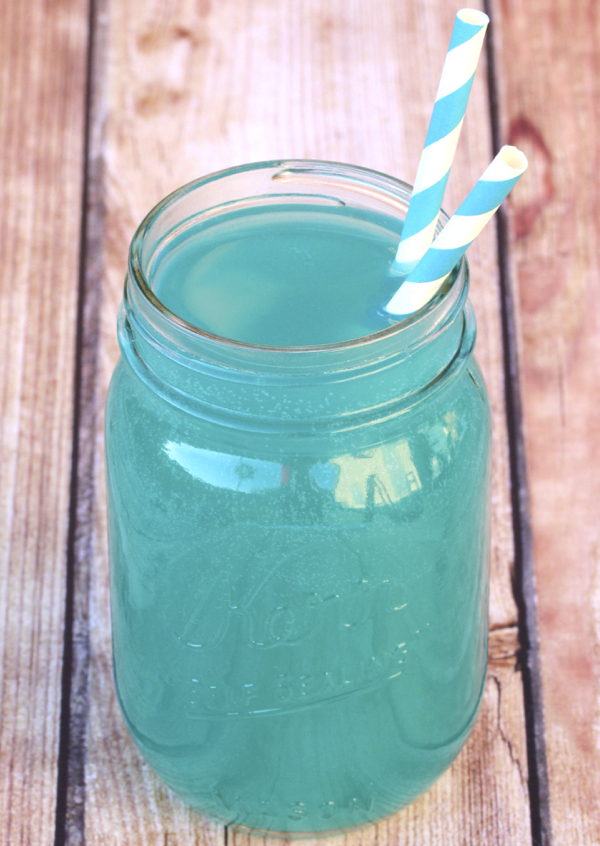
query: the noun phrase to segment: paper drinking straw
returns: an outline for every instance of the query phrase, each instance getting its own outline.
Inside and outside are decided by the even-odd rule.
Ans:
[[[392,272],[406,275],[420,261],[432,242],[448,177],[454,156],[473,80],[489,19],[483,12],[471,9],[462,9],[457,14],[447,55],[445,61],[423,151],[418,168],[413,191]]]
[[[527,157],[514,146],[504,146],[497,155],[453,216],[442,230],[417,266],[411,271],[386,307],[387,312],[396,315],[405,315],[413,313],[425,305],[439,288],[475,238],[481,231],[528,166]]]

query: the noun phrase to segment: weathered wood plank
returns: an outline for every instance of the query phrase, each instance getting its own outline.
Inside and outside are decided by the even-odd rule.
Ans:
[[[81,0],[50,4],[39,0],[7,0],[0,5],[0,182],[3,194],[0,227],[0,330],[2,367],[0,377],[0,604],[3,614],[0,629],[0,842],[13,845],[53,843],[60,706],[66,544],[68,525],[72,424],[72,401],[79,250],[87,29],[87,4]]]
[[[416,168],[458,2],[410,6],[386,0],[373,8],[357,0],[285,0],[240,0],[217,3],[174,0],[166,4],[112,0],[111,9],[106,167],[106,229],[104,299],[102,311],[101,380],[104,391],[118,353],[114,327],[129,241],[136,226],[149,208],[170,190],[206,172],[250,160],[289,157],[324,158],[359,163],[411,179]],[[468,746],[444,779],[423,800],[381,827],[347,839],[383,837],[390,842],[467,844],[485,836],[486,843],[527,843],[530,837],[521,679],[512,659],[495,661],[500,652],[494,647],[494,665],[478,726]],[[91,600],[92,680],[86,790],[86,843],[131,842],[183,844],[221,840],[222,829],[197,822],[155,780],[128,740],[112,694],[106,560],[103,545],[95,561]],[[495,426],[492,608],[493,644],[513,637],[517,616],[511,588],[512,540],[495,238],[490,228],[471,249],[473,296],[479,320],[478,354],[488,381]],[[454,209],[488,163],[491,153],[485,70],[480,69],[448,193],[448,210]],[[97,537],[105,538],[104,480],[99,466],[96,503]],[[229,833],[238,842],[245,837]]]
[[[502,118],[504,137],[524,148],[530,159],[530,178],[517,188],[511,207],[511,249],[520,327],[522,389],[530,483],[534,550],[539,601],[539,623],[553,844],[597,844],[600,840],[600,759],[598,739],[598,705],[600,694],[599,558],[600,488],[598,473],[600,454],[596,406],[600,325],[596,304],[600,291],[598,236],[600,226],[597,134],[600,123],[600,10],[596,4],[553,0],[507,0],[495,4],[503,38],[499,41]]]

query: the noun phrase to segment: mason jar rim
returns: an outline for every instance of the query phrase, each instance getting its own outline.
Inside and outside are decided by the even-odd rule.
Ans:
[[[298,159],[277,160],[254,162],[220,170],[191,181],[170,193],[152,208],[139,225],[133,237],[129,251],[127,287],[131,281],[139,294],[153,324],[152,315],[177,334],[182,333],[189,340],[207,341],[212,348],[216,346],[234,353],[236,349],[259,355],[263,353],[283,359],[291,355],[304,357],[308,354],[322,354],[355,350],[389,339],[415,334],[416,345],[420,345],[433,332],[452,315],[461,309],[467,296],[469,273],[467,259],[463,256],[452,273],[452,283],[444,287],[421,309],[376,332],[343,341],[317,345],[283,346],[254,344],[212,333],[186,321],[168,309],[152,289],[142,255],[144,241],[158,221],[188,195],[214,182],[240,174],[256,171],[277,170],[272,178],[290,182],[304,182],[333,189],[342,187],[358,195],[365,194],[385,201],[399,213],[403,202],[407,206],[413,187],[399,179],[378,171],[360,166],[324,160]],[[237,202],[257,200],[257,205],[264,195],[256,195],[220,204],[215,209],[226,211]],[[438,232],[449,219],[447,214],[441,209]]]

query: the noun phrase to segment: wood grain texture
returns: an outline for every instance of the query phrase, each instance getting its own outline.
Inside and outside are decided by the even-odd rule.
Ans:
[[[411,179],[417,165],[458,2],[399,3],[383,0],[374,7],[359,0],[223,0],[219,3],[208,0],[111,0],[108,63],[108,117],[105,153],[106,242],[100,353],[102,391],[106,389],[117,355],[115,324],[129,242],[138,222],[157,201],[179,185],[208,172],[247,161],[283,157],[320,158],[357,163]],[[472,294],[479,321],[478,357],[486,374],[494,421],[492,600],[492,667],[479,723],[469,744],[446,776],[414,806],[377,827],[344,838],[357,843],[382,838],[391,843],[530,843],[522,687],[514,659],[517,612],[510,587],[513,555],[495,236],[490,227],[471,248]],[[87,743],[85,829],[87,843],[215,844],[223,840],[224,830],[193,815],[163,788],[140,759],[126,733],[115,702],[111,680],[103,472],[99,462],[96,480],[96,548],[91,587],[91,701]],[[492,157],[485,72],[482,67],[476,79],[448,193],[447,210],[455,209]],[[239,845],[245,836],[229,832]]]
[[[600,443],[597,402],[600,352],[600,287],[598,240],[600,226],[598,133],[600,128],[600,10],[597,3],[562,0],[504,0],[495,4],[502,36],[499,69],[503,131],[508,142],[520,145],[530,158],[530,177],[516,189],[511,206],[513,273],[517,286],[521,348],[521,373],[531,493],[553,842],[556,846],[600,843],[600,481]]]
[[[38,0],[25,4],[15,0],[0,3],[0,182],[2,193],[0,220],[0,338],[2,366],[0,376],[0,607],[3,611],[0,626],[0,842],[6,845],[53,843],[63,640],[65,554],[68,526],[76,306],[78,281],[87,24],[87,5],[79,0],[51,4]]]

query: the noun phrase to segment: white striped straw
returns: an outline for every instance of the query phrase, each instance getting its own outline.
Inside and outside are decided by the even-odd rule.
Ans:
[[[472,84],[489,18],[481,11],[470,9],[462,9],[457,14],[437,93],[426,139],[416,175],[414,187],[395,260],[391,269],[391,273],[407,275],[421,259],[429,247],[433,239],[445,189],[461,129]]]
[[[527,157],[514,146],[504,146],[497,155],[457,211],[442,230],[418,265],[411,271],[386,307],[386,311],[395,315],[408,315],[423,307],[434,295],[475,238],[481,231],[528,166]]]

